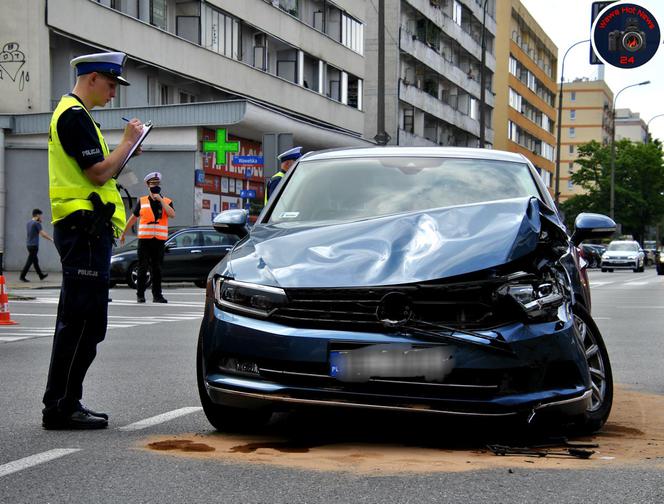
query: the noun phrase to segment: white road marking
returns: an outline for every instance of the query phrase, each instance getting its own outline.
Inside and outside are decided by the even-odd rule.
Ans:
[[[31,467],[40,464],[80,451],[80,449],[66,448],[54,449],[41,453],[23,458],[15,461],[0,465],[0,477],[20,471]]]
[[[148,302],[140,304],[133,300],[117,300],[109,303],[109,307],[118,306],[134,306],[144,309],[177,307],[192,308],[198,307],[203,308],[206,302],[202,301],[189,301],[171,302],[167,304],[155,303]],[[26,300],[14,301],[14,304],[20,303],[23,304],[56,304],[59,302],[59,298],[53,297],[38,297],[33,300]]]
[[[202,407],[185,407],[152,417],[128,425],[118,428],[122,431],[132,431],[144,429],[170,420],[196,412],[201,411]]]
[[[640,286],[645,285],[649,283],[648,281],[634,281],[630,282],[627,282],[623,285],[630,286]]]
[[[590,287],[592,288],[595,287],[598,287],[615,283],[614,281],[592,281],[591,279],[590,283]]]
[[[0,336],[0,342],[13,342],[28,339],[31,337],[27,336],[17,337],[13,336]],[[13,333],[8,333],[11,334],[15,334]]]

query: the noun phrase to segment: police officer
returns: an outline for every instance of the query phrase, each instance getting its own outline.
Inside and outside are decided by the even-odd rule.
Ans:
[[[267,204],[267,201],[282,179],[288,170],[302,155],[301,153],[302,147],[298,146],[284,152],[277,156],[277,157],[280,162],[280,170],[272,176],[266,187],[264,203]]]
[[[168,235],[168,218],[175,218],[172,200],[161,195],[160,183],[162,178],[160,172],[151,172],[145,176],[144,180],[148,188],[148,195],[141,197],[134,208],[131,216],[120,238],[121,243],[124,243],[125,235],[134,223],[139,219],[137,252],[138,256],[137,303],[145,303],[145,292],[148,267],[151,274],[153,302],[158,303],[168,303],[163,296],[161,286],[161,272],[164,254],[164,245]]]
[[[52,116],[49,132],[49,184],[54,230],[54,242],[61,260],[63,277],[45,395],[42,424],[45,429],[95,429],[108,427],[108,415],[87,409],[80,403],[84,377],[96,354],[96,346],[106,336],[110,258],[114,237],[119,235],[125,224],[124,206],[114,178],[142,131],[142,123],[136,118],[128,122],[118,146],[110,153],[98,125],[89,113],[95,106],[105,106],[115,95],[116,85],[130,85],[121,75],[126,58],[125,53],[95,53],[78,57],[70,61],[78,76],[72,92],[62,97]]]

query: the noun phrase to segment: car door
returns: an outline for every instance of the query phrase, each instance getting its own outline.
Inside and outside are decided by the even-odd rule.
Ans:
[[[202,278],[206,277],[211,269],[215,267],[218,262],[231,250],[240,237],[233,235],[223,234],[212,229],[201,231],[203,239],[203,254],[202,261],[205,272]]]
[[[201,262],[202,254],[202,238],[199,230],[186,230],[176,234],[167,240],[164,258],[164,279],[171,279],[192,280],[202,277],[201,271],[204,267]]]

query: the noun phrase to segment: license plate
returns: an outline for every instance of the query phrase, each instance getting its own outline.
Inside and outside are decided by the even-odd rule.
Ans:
[[[442,346],[419,348],[409,344],[378,344],[350,350],[331,351],[329,359],[330,367],[330,376],[345,382],[366,382],[372,379],[409,379],[420,378],[426,381],[441,382],[454,368],[454,347],[448,346]]]

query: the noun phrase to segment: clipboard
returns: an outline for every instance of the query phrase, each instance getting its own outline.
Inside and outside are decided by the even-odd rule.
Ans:
[[[120,169],[114,176],[115,179],[117,179],[128,162],[129,160],[134,154],[137,148],[141,145],[152,129],[153,125],[152,121],[149,121],[143,124],[143,130],[139,138],[136,142],[132,147],[127,155],[123,161]]]

